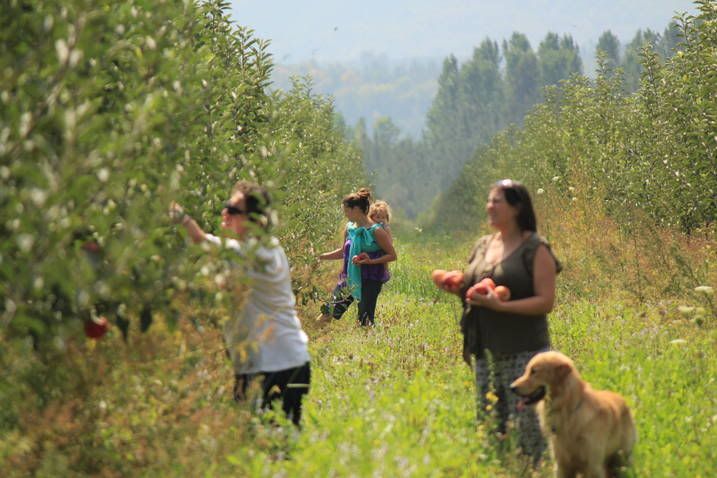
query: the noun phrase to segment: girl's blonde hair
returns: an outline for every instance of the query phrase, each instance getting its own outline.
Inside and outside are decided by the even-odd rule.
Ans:
[[[371,217],[378,211],[383,211],[386,216],[386,222],[390,224],[391,216],[391,211],[390,207],[386,201],[378,200],[371,204],[369,211],[368,216]]]

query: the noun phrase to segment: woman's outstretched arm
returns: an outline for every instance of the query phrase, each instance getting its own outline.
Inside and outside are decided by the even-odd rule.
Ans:
[[[339,248],[335,250],[330,252],[320,254],[318,257],[321,260],[335,260],[342,259],[343,257],[343,248]]]
[[[188,214],[184,213],[183,208],[175,202],[170,203],[170,217],[173,222],[180,224],[185,227],[186,230],[191,239],[195,244],[202,242],[206,239],[206,234],[196,222]]]

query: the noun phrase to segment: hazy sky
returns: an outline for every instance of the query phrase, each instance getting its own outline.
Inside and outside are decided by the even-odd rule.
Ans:
[[[525,33],[535,49],[547,31],[571,34],[580,45],[594,44],[601,33],[609,28],[624,42],[629,41],[639,28],[650,28],[661,33],[676,11],[696,12],[693,3],[687,0],[405,0],[372,0],[350,1],[326,0],[232,0],[234,18],[238,23],[253,28],[259,37],[271,40],[271,51],[278,63],[295,63],[310,59],[325,61],[355,60],[364,52],[384,54],[395,59],[414,57],[444,57],[450,53],[466,58],[486,35],[495,40],[506,38],[514,31]]]

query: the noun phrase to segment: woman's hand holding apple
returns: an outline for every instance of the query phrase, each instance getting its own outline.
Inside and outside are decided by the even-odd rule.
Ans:
[[[502,303],[510,299],[511,292],[506,286],[500,285],[496,286],[494,282],[491,278],[485,278],[467,289],[465,296],[467,303],[496,310],[500,310]]]
[[[469,288],[466,292],[466,300],[469,300],[474,297],[472,296],[479,295],[485,296],[495,289],[496,285],[492,279],[488,277],[483,279]]]
[[[441,289],[451,293],[458,294],[463,286],[464,278],[463,272],[458,270],[448,271],[437,269],[432,272],[432,278],[436,286]]]
[[[365,252],[361,252],[361,253],[352,257],[352,263],[357,265],[366,264],[367,264],[370,259],[369,255]]]

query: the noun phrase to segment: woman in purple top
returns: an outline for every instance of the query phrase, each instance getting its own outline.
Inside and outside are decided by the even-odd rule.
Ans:
[[[389,234],[378,224],[373,222],[368,216],[371,193],[365,188],[348,195],[342,201],[343,211],[349,221],[345,230],[343,246],[333,251],[319,255],[320,260],[334,260],[343,259],[343,268],[339,277],[339,281],[332,294],[332,303],[322,305],[322,314],[319,319],[326,320],[331,318],[340,319],[353,301],[358,300],[358,320],[361,325],[374,325],[375,310],[378,296],[383,284],[389,279],[386,263],[396,260],[397,256]]]

